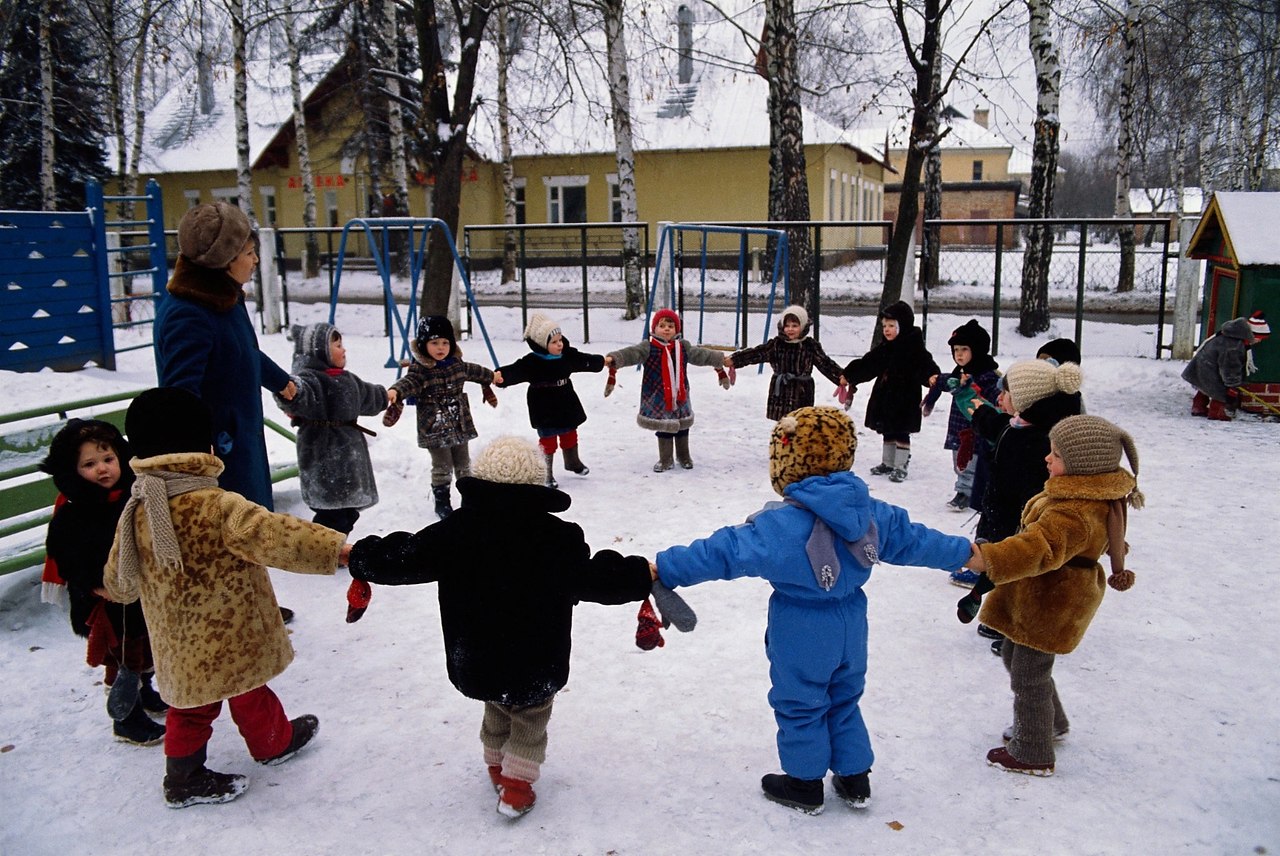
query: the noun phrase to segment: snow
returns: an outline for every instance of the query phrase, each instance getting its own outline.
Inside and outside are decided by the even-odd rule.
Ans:
[[[1221,216],[1223,230],[1227,235],[1238,266],[1280,265],[1280,244],[1276,243],[1273,225],[1276,216],[1280,209],[1280,193],[1240,192],[1217,192],[1213,196]]]
[[[1137,440],[1147,507],[1129,517],[1135,589],[1108,595],[1079,649],[1058,659],[1054,674],[1072,724],[1051,779],[1033,779],[992,770],[983,759],[1012,715],[1006,674],[986,642],[953,617],[959,590],[938,570],[878,566],[870,579],[870,666],[863,708],[875,748],[872,807],[855,814],[829,794],[826,813],[810,818],[763,800],[759,776],[778,770],[762,642],[768,586],[755,580],[707,584],[684,591],[701,618],[695,633],[666,632],[666,647],[643,653],[634,646],[635,608],[582,604],[577,610],[572,678],[557,700],[535,810],[514,823],[497,814],[477,735],[482,705],[456,693],[446,679],[434,586],[379,588],[362,622],[344,624],[347,573],[321,578],[272,572],[280,601],[298,611],[291,632],[298,659],[272,683],[292,717],[314,711],[323,725],[314,744],[282,767],[257,767],[226,714],[216,721],[208,763],[252,778],[248,793],[232,804],[168,810],[161,801],[162,751],[112,741],[99,672],[84,665],[84,647],[55,608],[40,603],[35,571],[0,577],[0,665],[6,684],[0,719],[0,853],[369,854],[742,854],[771,853],[981,854],[1262,853],[1280,849],[1277,710],[1280,584],[1267,534],[1275,523],[1280,424],[1249,415],[1227,425],[1190,418],[1181,363],[1153,360],[1153,328],[1085,322],[1083,342],[1087,407],[1129,429]],[[719,390],[711,370],[692,370],[694,470],[653,474],[654,438],[634,424],[640,376],[627,368],[613,396],[602,398],[603,374],[574,380],[590,417],[579,433],[590,476],[560,479],[575,503],[564,516],[582,525],[592,546],[648,555],[737,522],[769,500],[765,401],[769,372],[741,371],[732,391]],[[414,445],[413,419],[389,429],[366,419],[382,503],[363,514],[353,538],[431,523],[426,454]],[[944,507],[953,493],[941,408],[916,437],[909,479],[900,485],[869,478],[874,495],[907,507],[915,519],[949,532],[970,533],[973,521]],[[155,380],[149,352],[122,353],[118,372],[0,374],[7,410],[149,386]],[[367,381],[390,382],[378,307],[343,305],[336,312],[354,371]],[[480,436],[471,452],[502,433],[532,437],[521,388],[490,409],[470,395]],[[825,316],[823,344],[839,362],[862,353],[871,338],[872,318]],[[640,340],[640,326],[601,309],[591,314],[589,351],[601,353]],[[522,356],[520,310],[485,308],[482,316],[502,362]],[[1022,339],[1010,317],[1001,329],[1001,365],[1032,354],[1045,338],[1071,334],[1069,318],[1041,339]],[[927,331],[932,352],[943,358],[947,334],[969,316],[933,314]],[[309,517],[295,480],[276,486],[278,508]],[[733,344],[731,314],[707,317],[707,343]],[[878,437],[862,430],[855,471],[863,476],[878,457]],[[287,367],[292,343],[276,334],[262,337],[263,349]],[[328,306],[294,304],[293,323],[324,320]],[[583,316],[567,311],[557,316],[570,339],[580,345]],[[851,411],[860,423],[870,388],[862,387]],[[290,449],[272,435],[272,458],[285,461]],[[469,357],[483,360],[483,344],[463,341]]]

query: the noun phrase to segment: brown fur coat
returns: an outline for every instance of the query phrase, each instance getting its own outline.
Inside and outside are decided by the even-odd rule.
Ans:
[[[294,657],[265,565],[308,574],[334,574],[345,535],[288,515],[272,513],[236,494],[219,489],[205,489],[170,497],[169,505],[183,565],[178,572],[163,571],[156,563],[147,515],[139,513],[135,521],[140,568],[138,578],[131,578],[118,566],[119,536],[113,546],[104,573],[104,585],[113,600],[126,603],[141,599],[150,630],[158,688],[164,699],[177,708],[198,707],[255,689],[281,673]],[[136,472],[162,470],[217,478],[224,464],[212,454],[185,453],[162,455],[130,462]]]
[[[1122,469],[1098,475],[1053,477],[1046,482],[1044,491],[1030,499],[1023,510],[1021,532],[1002,541],[980,545],[988,576],[996,586],[984,599],[979,620],[1003,633],[1015,642],[1046,653],[1067,654],[1077,647],[1102,600],[1107,577],[1097,558],[1105,555],[1108,544],[1107,519],[1110,501],[1125,499],[1137,484],[1132,474]],[[1089,568],[1066,564],[1077,557],[1094,560]]]

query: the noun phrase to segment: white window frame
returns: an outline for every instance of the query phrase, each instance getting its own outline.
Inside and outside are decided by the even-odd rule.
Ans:
[[[184,196],[188,210],[200,204],[201,191],[197,189],[190,189],[182,191]]]
[[[239,190],[238,187],[211,188],[210,193],[214,202],[224,202],[234,205],[238,205]]]
[[[336,189],[325,189],[323,192],[323,203],[325,214],[325,226],[331,227],[341,225]]]
[[[565,220],[563,215],[564,201],[563,188],[585,188],[589,185],[590,175],[564,175],[562,176],[546,176],[542,179],[546,189],[547,223],[560,223],[571,222]]]
[[[609,173],[605,175],[608,189],[608,208],[609,222],[622,222],[622,203],[620,189],[620,182],[617,173]]]
[[[263,226],[275,227],[278,223],[278,200],[274,186],[262,186],[259,189],[262,200],[263,212]]]

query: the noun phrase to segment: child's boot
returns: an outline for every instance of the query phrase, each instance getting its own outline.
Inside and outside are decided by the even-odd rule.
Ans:
[[[1210,399],[1206,394],[1197,390],[1193,399],[1191,410],[1191,415],[1196,416],[1207,416]]]
[[[554,453],[550,452],[543,452],[546,473],[545,471],[545,477],[544,486],[554,489],[558,488],[558,484],[553,475]]]
[[[191,755],[179,758],[166,758],[166,773],[163,784],[163,791],[166,804],[171,808],[181,808],[197,804],[229,803],[248,789],[248,779],[242,775],[220,773],[209,770],[203,765],[206,758],[206,748],[202,748]]]
[[[565,468],[569,471],[581,476],[585,476],[589,473],[589,469],[581,460],[579,456],[578,446],[562,448]]]
[[[893,468],[889,475],[890,481],[897,483],[905,481],[907,477],[907,469],[910,458],[910,447],[895,446],[894,451]]]
[[[850,808],[861,809],[869,807],[870,803],[870,791],[869,776],[870,770],[859,774],[849,775],[837,775],[833,777],[833,784],[835,792]]]
[[[497,812],[511,818],[517,818],[529,812],[534,806],[536,799],[536,795],[530,782],[499,774],[498,783],[498,789],[499,799],[497,805]]]
[[[682,468],[687,469],[692,469],[694,465],[690,455],[689,444],[689,439],[687,434],[681,434],[676,436],[675,441],[675,450],[676,456]]]
[[[820,814],[824,808],[824,782],[821,778],[814,780],[804,780],[785,774],[766,774],[760,782],[766,798],[778,803],[811,815]]]
[[[163,714],[169,709],[169,705],[165,702],[158,692],[152,685],[153,673],[148,672],[141,675],[141,683],[139,691],[139,699],[142,707],[148,714]]]
[[[1207,419],[1214,421],[1231,421],[1231,416],[1227,413],[1223,402],[1215,399],[1210,399],[1208,406]]]
[[[674,442],[672,437],[658,437],[659,458],[653,467],[653,472],[663,472],[669,470],[673,467],[673,450]]]
[[[870,475],[887,475],[893,472],[894,466],[894,456],[896,448],[896,444],[892,442],[884,442],[882,445],[882,462],[871,468]]]
[[[292,734],[290,741],[282,751],[272,757],[257,759],[259,763],[268,766],[274,766],[284,763],[294,756],[314,738],[318,731],[318,718],[310,713],[291,720]]]
[[[451,503],[450,484],[447,483],[442,485],[433,485],[432,489],[435,501],[435,512],[439,519],[443,520],[452,513],[453,509]]]
[[[131,712],[124,718],[113,723],[113,732],[117,740],[143,746],[149,746],[158,744],[164,739],[165,731],[165,726],[150,719],[146,714],[141,704],[136,704]]]

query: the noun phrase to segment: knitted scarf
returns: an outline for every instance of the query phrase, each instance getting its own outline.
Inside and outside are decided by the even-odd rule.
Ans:
[[[676,339],[665,341],[652,335],[649,343],[662,351],[662,372],[664,408],[669,411],[675,409],[677,402],[684,402],[687,398],[687,388],[684,373],[684,360],[682,340]]]
[[[120,582],[120,594],[125,595],[127,603],[138,598],[140,564],[135,531],[136,515],[140,505],[150,525],[153,551],[160,568],[179,572],[183,568],[179,546],[173,526],[168,501],[172,497],[198,490],[216,488],[219,482],[213,477],[158,470],[138,473],[122,513],[117,532],[119,547],[117,559],[117,577]]]

